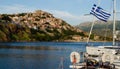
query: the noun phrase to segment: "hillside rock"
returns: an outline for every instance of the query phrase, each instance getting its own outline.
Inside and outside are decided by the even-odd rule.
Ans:
[[[51,14],[47,12],[39,10],[36,11],[32,13],[27,13],[11,14],[0,14],[0,25],[2,28],[0,30],[0,34],[1,32],[0,38],[3,38],[0,41],[67,41],[65,40],[82,41],[84,37],[85,38],[87,37],[86,33],[85,33],[82,31],[73,27],[64,21],[58,18],[56,18]],[[75,39],[76,35],[78,35],[76,36],[80,38],[79,39]]]

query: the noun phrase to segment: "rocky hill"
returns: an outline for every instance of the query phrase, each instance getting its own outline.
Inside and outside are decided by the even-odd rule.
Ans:
[[[0,14],[0,41],[82,41],[86,40],[87,34],[82,31],[73,27],[64,21],[58,18],[56,18],[51,14],[47,12],[39,10],[36,11],[31,13],[27,13],[11,14]]]
[[[106,23],[100,21],[96,21],[94,27],[93,28],[93,32],[92,33],[101,37],[103,37],[102,40],[105,36],[105,34],[107,38],[110,38],[111,41],[113,30],[112,32],[113,28],[113,22],[111,21],[109,21]],[[84,22],[86,23],[82,23],[76,26],[76,28],[80,29],[84,31],[89,32],[91,27],[91,24],[93,23],[89,22]],[[119,31],[120,31],[120,21],[116,21],[116,30]],[[118,39],[120,39],[119,36],[120,38],[120,32],[116,35],[118,35]],[[110,39],[108,39],[108,40],[109,40]]]

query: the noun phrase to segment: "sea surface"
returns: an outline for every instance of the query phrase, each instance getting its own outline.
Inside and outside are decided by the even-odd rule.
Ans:
[[[85,51],[86,42],[1,42],[0,45],[0,69],[70,69],[69,66],[71,64],[70,60],[70,56],[69,58],[71,52],[75,51],[81,53],[81,52],[85,52],[86,50]],[[102,45],[105,43],[101,42],[92,42],[89,44],[97,46],[98,45]],[[104,45],[109,45],[113,44],[110,42],[108,42]]]

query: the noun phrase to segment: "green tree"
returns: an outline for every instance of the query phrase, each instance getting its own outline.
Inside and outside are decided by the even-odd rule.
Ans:
[[[0,41],[6,41],[7,39],[6,34],[0,30]]]

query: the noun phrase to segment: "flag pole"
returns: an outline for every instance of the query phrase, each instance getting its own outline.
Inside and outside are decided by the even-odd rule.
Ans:
[[[95,17],[93,17],[93,21],[92,24],[89,35],[87,41],[87,45],[88,43],[89,42],[92,31],[95,21]]]
[[[93,20],[92,25],[90,30],[89,35],[87,39],[87,45],[88,43],[90,39],[90,38],[93,28],[95,21],[95,17],[93,17]],[[102,0],[98,0],[98,7],[100,5],[101,1]]]

